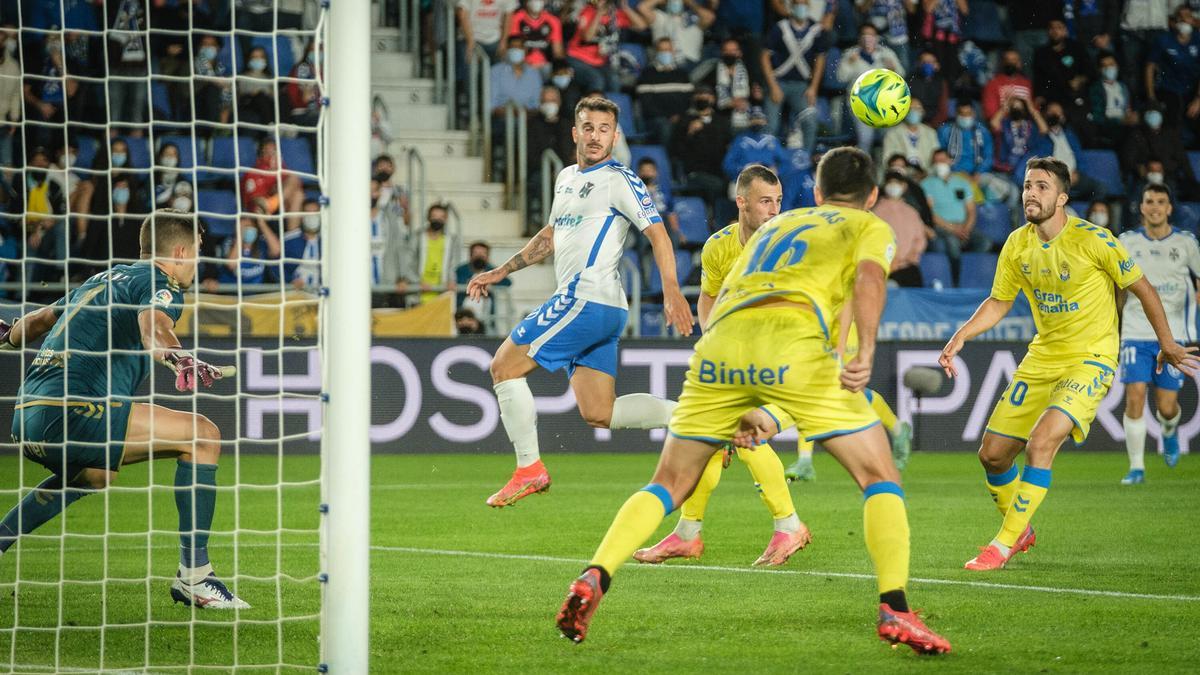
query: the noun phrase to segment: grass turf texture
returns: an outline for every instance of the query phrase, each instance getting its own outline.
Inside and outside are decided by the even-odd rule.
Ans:
[[[621,502],[651,476],[655,454],[548,456],[555,488],[504,510],[490,510],[482,502],[511,472],[510,456],[380,456],[373,459],[372,671],[377,672],[448,671],[623,672],[936,670],[940,672],[1190,671],[1200,654],[1190,628],[1200,611],[1200,581],[1191,570],[1200,537],[1193,525],[1200,498],[1200,465],[1188,458],[1171,471],[1152,456],[1147,485],[1122,488],[1123,455],[1066,453],[1056,463],[1054,486],[1035,520],[1040,544],[1001,572],[968,574],[960,565],[994,534],[999,522],[972,455],[917,455],[905,476],[913,541],[914,578],[1184,596],[1194,600],[1134,598],[912,582],[910,600],[954,644],[954,654],[924,659],[903,648],[895,653],[874,637],[875,586],[872,579],[836,576],[872,572],[862,539],[861,497],[828,455],[816,456],[819,482],[792,485],[801,516],[814,531],[814,543],[778,571],[749,571],[770,536],[770,520],[744,467],[734,462],[709,506],[703,560],[622,568],[595,618],[587,641],[577,647],[558,637],[552,621],[569,583],[595,548]],[[108,583],[106,607],[98,584],[70,584],[62,595],[62,623],[74,627],[61,633],[59,667],[97,668],[100,637],[94,627],[105,614],[110,624],[138,624],[150,607],[149,649],[155,669],[182,664],[259,664],[313,664],[317,658],[317,622],[232,626],[232,614],[200,613],[215,624],[187,627],[192,612],[170,602],[167,592],[176,561],[173,500],[165,489],[153,500],[154,548],[147,549],[144,537],[115,537],[108,548],[108,574],[130,580]],[[103,566],[103,549],[96,539],[71,538],[61,559],[56,539],[21,542],[21,580],[56,581],[61,561],[66,578],[96,580]],[[54,628],[58,621],[58,588],[21,584],[15,663],[54,667],[54,633],[28,627]],[[283,491],[242,489],[238,495],[241,528],[271,529],[281,516],[286,527],[315,528],[316,488],[294,487]],[[268,621],[282,613],[295,617],[317,612],[319,591],[315,581],[281,582],[278,603],[275,582],[242,579],[236,590],[255,607],[241,618]],[[105,668],[142,667],[148,631],[137,625],[105,631]],[[237,558],[241,575],[273,575],[277,566],[273,535],[243,535]],[[111,494],[110,527],[125,532],[146,531],[146,493]],[[291,534],[279,554],[282,571],[305,579],[317,571],[312,535]],[[69,509],[69,532],[103,532],[104,501],[93,495]],[[267,483],[277,477],[276,459],[247,456],[238,465],[242,482]],[[0,669],[10,661],[13,607],[9,584],[0,598]],[[213,561],[222,576],[233,572],[232,535],[213,535]],[[316,474],[315,457],[288,458],[284,478],[304,481]],[[215,530],[233,527],[232,491],[221,493]],[[125,487],[147,484],[144,465],[122,471]],[[14,581],[14,555],[0,557],[0,584]],[[8,489],[16,484],[15,460],[0,461]],[[155,482],[169,483],[174,466],[160,462]],[[235,478],[227,462],[219,478],[226,487]],[[43,475],[26,463],[27,484]],[[670,530],[673,515],[650,543]],[[147,569],[162,577],[146,583]]]

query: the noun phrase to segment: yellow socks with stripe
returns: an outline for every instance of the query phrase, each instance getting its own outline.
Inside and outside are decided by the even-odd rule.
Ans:
[[[792,515],[796,512],[784,474],[784,467],[775,451],[766,443],[753,450],[738,448],[738,456],[746,464],[752,475],[762,498],[774,518],[778,520]]]
[[[889,481],[883,481],[867,485],[864,491],[864,532],[867,548],[876,570],[878,587],[881,594],[904,588],[908,582],[910,549],[909,531],[903,490],[897,483]]]
[[[674,510],[672,498],[664,486],[651,483],[628,498],[617,514],[589,565],[599,567],[611,575],[653,534],[665,516]]]
[[[1051,482],[1051,470],[1026,465],[1023,470],[1021,480],[1010,508],[1005,515],[1002,527],[995,541],[1002,545],[1011,549],[1027,526],[1048,492]]]
[[[1002,517],[1006,515],[1018,489],[1018,470],[1014,463],[1007,471],[997,474],[985,473],[987,488]]]
[[[676,527],[675,532],[680,538],[689,541],[696,538],[700,531],[700,522],[704,517],[707,505],[711,495],[719,483],[723,472],[723,452],[719,451],[712,455],[692,494],[680,507],[681,517]]]
[[[865,392],[871,407],[880,419],[882,424],[887,432],[891,433],[896,426],[897,422],[897,416],[886,401],[883,396],[868,388]]]

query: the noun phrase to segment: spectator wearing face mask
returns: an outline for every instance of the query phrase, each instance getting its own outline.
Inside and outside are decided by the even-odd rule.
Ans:
[[[1145,88],[1147,99],[1153,104],[1161,104],[1168,122],[1173,124],[1184,118],[1185,111],[1188,118],[1193,120],[1200,116],[1200,36],[1195,35],[1193,25],[1180,17],[1178,11],[1173,19],[1174,27],[1172,32],[1159,35],[1151,47],[1145,69]]]
[[[924,123],[936,128],[946,121],[950,114],[948,109],[949,101],[949,86],[942,72],[936,55],[930,51],[922,51],[912,73],[907,77],[913,101],[920,101],[925,111]]]
[[[375,158],[372,164],[372,179],[378,183],[380,199],[388,202],[391,206],[399,211],[400,216],[405,223],[409,222],[409,215],[410,199],[404,187],[394,183],[395,163],[394,158],[388,154],[382,154]]]
[[[1104,201],[1097,200],[1090,203],[1084,216],[1084,219],[1100,227],[1115,231],[1115,224],[1112,219],[1109,205]]]
[[[1076,100],[1082,100],[1086,93],[1086,85],[1093,75],[1092,61],[1085,47],[1069,37],[1067,25],[1061,18],[1049,21],[1047,29],[1048,43],[1034,51],[1033,82],[1035,96],[1048,102],[1056,102],[1073,107]]]
[[[799,117],[805,146],[811,149],[815,141],[817,127],[816,102],[826,63],[826,57],[831,41],[830,35],[820,23],[810,19],[808,0],[792,0],[788,17],[780,20],[768,32],[761,58],[768,94],[764,105],[768,119],[773,122],[772,132],[780,136],[787,130],[787,120]],[[786,107],[787,117],[782,116]]]
[[[1076,134],[1066,124],[1063,106],[1055,102],[1050,102],[1045,109],[1045,122],[1048,129],[1033,149],[1033,155],[1052,156],[1066,164],[1071,172],[1070,200],[1104,199],[1107,195],[1103,184],[1079,170],[1079,162],[1082,152],[1082,147]]]
[[[474,312],[471,309],[463,308],[456,311],[454,316],[457,335],[484,335],[486,331]]]
[[[296,289],[315,289],[321,286],[320,264],[321,254],[321,240],[320,235],[321,221],[319,204],[313,200],[306,200],[302,207],[301,224],[299,228],[287,231],[283,237],[284,273],[286,280]]]
[[[1004,105],[993,114],[989,124],[1000,141],[1000,146],[994,165],[995,170],[1009,176],[1014,182],[1023,183],[1025,161],[1032,156],[1035,148],[1039,147],[1043,136],[1049,131],[1048,125],[1033,103],[1028,98],[1012,96],[1004,100]]]
[[[221,44],[216,35],[206,34],[200,37],[195,63],[195,75],[193,85],[193,101],[197,120],[225,124],[229,124],[232,120],[233,93],[228,65],[219,59]],[[197,132],[206,138],[212,135],[213,125],[197,125]]]
[[[701,63],[692,73],[692,80],[713,90],[717,98],[717,111],[729,121],[732,130],[736,133],[749,126],[749,110],[752,104],[762,106],[764,89],[761,78],[744,62],[741,44],[734,38],[721,41],[720,56]]]
[[[304,199],[303,185],[299,176],[289,172],[281,162],[275,141],[269,138],[265,138],[258,143],[257,158],[254,169],[245,172],[241,180],[241,191],[244,210],[264,215],[276,215],[282,211],[287,214],[286,227],[295,227],[299,211]]]
[[[1117,58],[1111,53],[1105,53],[1099,58],[1100,76],[1089,88],[1090,111],[1089,118],[1092,130],[1092,136],[1090,145],[1113,149],[1119,148],[1127,134],[1137,123],[1138,118],[1132,107],[1132,99],[1128,88],[1120,81]]]
[[[290,79],[285,87],[289,109],[289,117],[292,124],[308,127],[315,127],[319,119],[320,109],[320,93],[317,83],[319,72],[319,53],[315,40],[310,40],[306,46],[304,58],[294,64],[289,75]]]
[[[728,123],[722,117],[715,114],[715,96],[711,89],[698,87],[694,93],[691,106],[673,127],[669,150],[672,157],[680,162],[684,173],[686,191],[701,196],[712,209],[718,201],[724,199],[727,191],[722,168],[725,150],[729,146],[730,134]]]
[[[791,156],[777,138],[769,133],[767,116],[760,108],[754,107],[750,114],[750,125],[747,130],[738,135],[730,146],[723,159],[722,168],[727,179],[732,182],[736,182],[738,176],[744,168],[752,164],[758,164],[769,168],[777,174],[791,161]]]
[[[456,269],[457,245],[446,233],[448,211],[444,206],[434,205],[429,208],[425,230],[420,239],[418,266],[420,273],[420,303],[432,301],[444,290],[454,291],[458,287],[452,272]]]
[[[409,288],[419,282],[418,259],[420,228],[403,220],[397,203],[389,197],[379,181],[373,179],[370,184],[370,198],[371,258],[370,265],[372,286],[394,288],[394,294],[372,295],[373,307],[405,307],[409,304],[407,294]]]
[[[923,123],[925,116],[924,107],[920,100],[913,98],[910,109],[903,123],[889,129],[884,133],[882,154],[887,158],[897,154],[903,156],[907,161],[928,169],[933,151],[941,147],[935,130]]]
[[[964,174],[977,189],[989,200],[1010,202],[1010,207],[1016,208],[1018,189],[1008,178],[991,173],[994,161],[994,152],[992,132],[977,121],[974,108],[970,101],[963,101],[958,104],[956,119],[945,122],[938,131],[938,140],[951,159],[952,171]]]
[[[1120,155],[1125,170],[1133,173],[1140,179],[1145,179],[1149,170],[1148,166],[1151,159],[1161,160],[1165,176],[1177,186],[1176,194],[1195,194],[1200,190],[1187,155],[1177,126],[1166,126],[1163,112],[1155,107],[1143,113],[1143,123],[1127,136]],[[1138,195],[1142,192],[1133,192]]]
[[[637,10],[650,25],[652,40],[656,43],[663,39],[668,39],[674,48],[674,62],[682,71],[690,71],[700,62],[705,33],[715,20],[716,14],[697,0],[644,0],[638,4]]]
[[[910,41],[908,31],[908,16],[915,8],[916,3],[911,0],[869,0],[865,3],[859,2],[860,7],[865,4],[870,5],[866,9],[866,20],[870,22],[896,55],[900,63],[904,64],[907,70],[910,63]]]
[[[537,70],[527,66],[525,59],[524,39],[519,36],[509,38],[507,47],[504,53],[504,62],[493,65],[490,73],[491,85],[491,99],[490,106],[495,117],[503,117],[508,104],[513,103],[531,112],[539,107],[542,78]]]
[[[906,69],[897,56],[889,47],[880,43],[878,31],[873,24],[867,23],[860,27],[858,44],[843,53],[837,69],[837,79],[842,82],[852,83],[861,75],[869,70],[877,68],[887,68],[904,77]],[[884,131],[871,126],[854,117],[854,122],[858,147],[869,151],[877,139],[883,135]]]
[[[905,184],[903,199],[918,212],[923,223],[932,228],[934,224],[932,211],[928,199],[920,185],[926,174],[920,166],[909,162],[903,155],[896,154],[888,157],[885,175],[889,172],[893,174],[893,180],[902,179]]]
[[[674,199],[663,187],[663,181],[659,168],[654,160],[647,157],[640,160],[636,168],[639,177],[645,186],[648,194],[667,227],[668,233],[673,243],[677,248],[689,244],[680,229],[678,216],[674,210]],[[636,238],[637,249],[643,257],[651,254],[649,239],[645,237]],[[670,183],[669,172],[665,182]],[[692,242],[700,245],[704,242]]]
[[[526,0],[523,8],[516,11],[510,19],[507,34],[501,45],[502,52],[507,46],[507,39],[518,36],[524,40],[527,65],[538,70],[544,77],[550,74],[551,62],[565,58],[562,24],[558,17],[545,9],[545,0]]]
[[[972,184],[963,176],[952,173],[950,156],[944,149],[938,149],[933,156],[933,174],[922,181],[921,186],[928,198],[933,216],[936,237],[930,241],[930,249],[947,255],[950,260],[953,277],[957,286],[960,257],[963,252],[984,252],[990,249],[992,243],[975,229],[976,211]]]
[[[575,107],[583,97],[583,90],[581,85],[574,77],[574,70],[566,60],[556,61],[552,64],[552,72],[549,82],[560,92],[561,102],[560,109],[566,117],[573,120]]]
[[[115,259],[131,264],[140,258],[140,229],[146,215],[139,213],[131,213],[128,207],[131,196],[131,186],[127,179],[118,176],[112,183],[112,214],[109,220],[110,233],[104,235],[100,238],[99,259],[104,261],[110,255]],[[108,242],[112,243],[109,251]],[[92,228],[100,230],[104,228]]]
[[[904,196],[907,189],[907,182],[904,176],[896,171],[888,171],[878,199],[872,211],[892,227],[896,241],[896,250],[889,273],[889,279],[901,286],[921,287],[923,283],[919,265],[921,256],[935,236],[934,230],[923,222],[919,213],[905,201]]]
[[[258,217],[243,217],[240,222],[240,227],[236,235],[225,240],[222,255],[227,261],[219,268],[217,283],[225,284],[255,284],[267,283],[270,279],[273,268],[268,267],[267,260],[278,260],[281,252],[280,241],[265,219]]]
[[[1023,74],[1021,55],[1015,47],[1003,51],[999,70],[982,89],[982,111],[985,118],[991,120],[1000,112],[1011,98],[1033,100],[1033,83]]]
[[[239,122],[259,124],[274,124],[276,120],[273,76],[268,62],[267,53],[262,47],[255,47],[250,50],[245,63],[245,67],[236,80]]]
[[[935,54],[948,81],[955,81],[961,68],[958,58],[959,46],[963,40],[963,26],[969,11],[969,4],[967,0],[922,0],[919,4],[917,20],[918,35],[927,50]]]
[[[454,278],[458,288],[465,289],[469,281],[472,277],[495,268],[490,259],[490,247],[486,242],[477,241],[470,244],[468,260],[454,268]],[[469,299],[465,292],[459,292],[456,297],[457,305],[460,309],[472,312],[474,316],[483,316],[494,317],[496,308],[492,298],[487,296],[474,300]],[[511,279],[507,278],[494,285],[507,288],[512,286]]]
[[[676,52],[670,39],[663,36],[655,42],[654,59],[640,74],[635,90],[641,109],[641,116],[646,128],[650,130],[653,141],[660,144],[669,142],[672,126],[687,110],[694,91],[694,86],[685,72],[676,66]]]
[[[156,208],[170,207],[185,212],[192,212],[192,187],[189,179],[192,173],[179,171],[180,154],[178,147],[172,143],[163,143],[155,163],[154,178],[154,200]]]

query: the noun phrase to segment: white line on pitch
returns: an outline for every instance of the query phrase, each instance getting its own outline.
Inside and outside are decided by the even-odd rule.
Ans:
[[[1153,594],[1087,589],[1052,587],[973,581],[912,577],[911,581],[922,583],[996,589],[1121,598],[1193,602],[1200,601],[1200,596],[1186,595]],[[832,577],[869,580],[875,579],[875,575],[856,573],[748,568],[692,564],[682,565],[643,565],[631,566],[632,569],[655,569],[709,571],[755,574],[794,575],[821,577]],[[451,550],[376,545],[370,548],[377,551],[529,561],[580,564],[586,564],[586,560],[549,556]]]

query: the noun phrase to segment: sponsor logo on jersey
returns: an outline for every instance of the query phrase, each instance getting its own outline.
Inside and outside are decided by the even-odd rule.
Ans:
[[[1119,267],[1122,273],[1127,273],[1133,270],[1134,265],[1134,261],[1130,259],[1124,259],[1119,262]]]
[[[577,215],[566,214],[558,216],[555,220],[553,224],[555,228],[570,228],[577,227],[581,224],[583,219],[582,215]]]
[[[161,307],[169,307],[174,300],[174,297],[170,290],[166,289],[161,289],[154,294],[152,302],[153,305]]]
[[[1071,301],[1061,294],[1034,289],[1034,298],[1037,304],[1038,311],[1045,314],[1063,313],[1076,311],[1080,307],[1078,302]]]

